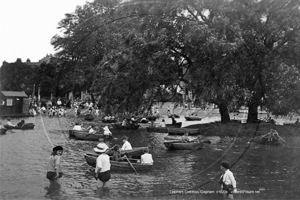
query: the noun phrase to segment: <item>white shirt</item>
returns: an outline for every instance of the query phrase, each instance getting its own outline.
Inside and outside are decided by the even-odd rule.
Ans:
[[[110,162],[110,157],[106,154],[100,154],[97,159],[96,161],[96,165],[95,172],[99,171],[97,170],[100,169],[101,169],[100,172],[104,172],[110,170],[111,165]]]
[[[9,121],[7,121],[7,125],[10,126],[15,126]]]
[[[121,149],[122,150],[132,150],[132,148],[131,144],[127,141],[125,142],[124,143]]]
[[[73,130],[82,131],[83,131],[82,127],[79,125],[75,125],[73,129]]]
[[[109,130],[104,130],[104,135],[108,136],[113,134],[111,132],[110,130]]]
[[[94,134],[96,132],[92,127],[89,131],[89,134]]]
[[[234,189],[235,187],[236,189],[236,181],[234,177],[232,172],[228,169],[227,169],[224,174],[223,177],[223,182],[227,185],[232,185]]]
[[[152,165],[153,164],[153,160],[152,155],[148,153],[144,153],[141,157],[141,164],[151,164]]]

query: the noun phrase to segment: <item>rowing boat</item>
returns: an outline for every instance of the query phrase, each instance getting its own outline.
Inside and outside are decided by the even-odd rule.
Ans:
[[[84,117],[85,120],[88,121],[93,121],[94,120],[94,116],[91,114],[86,114]]]
[[[152,148],[150,147],[135,147],[131,150],[120,150],[121,155],[126,155],[128,157],[140,158],[142,154],[143,154],[146,149],[150,149],[151,152]],[[111,156],[113,155],[114,151],[115,150],[110,149],[112,150],[110,150],[106,153]]]
[[[186,121],[200,121],[202,118],[198,116],[189,116],[185,117]]]
[[[178,122],[174,124],[166,124],[166,127],[169,128],[180,128],[182,126],[182,122]]]
[[[28,123],[26,124],[22,125],[24,126],[18,127],[20,126],[16,126],[2,125],[7,129],[17,129],[26,130],[33,129],[35,125],[32,123]]]
[[[185,135],[183,134],[188,133],[188,135],[196,135],[200,133],[200,130],[199,129],[191,128],[169,128],[168,131],[169,135]]]
[[[103,117],[102,122],[105,123],[115,123],[116,121],[116,119],[104,119]]]
[[[164,127],[146,127],[147,132],[163,133],[168,133],[168,128]]]
[[[204,145],[200,142],[184,142],[176,141],[170,140],[172,141],[165,141],[164,144],[169,150],[197,150],[202,148],[203,146]]]
[[[86,131],[69,130],[69,136],[72,137],[73,137],[80,140],[97,141],[100,139],[98,138],[105,137],[111,137],[109,136],[104,136],[104,134],[97,134],[99,133],[94,134],[90,134]]]
[[[112,124],[113,128],[117,129],[118,130],[135,130],[139,128],[140,126],[141,125],[135,124],[131,124],[126,126],[122,126],[122,124],[119,124],[115,123],[117,124]]]
[[[0,131],[0,135],[2,135],[6,134],[6,133],[8,129],[2,129],[1,127]]]
[[[132,172],[134,166],[134,169],[138,172],[145,172],[150,171],[153,165],[141,164],[139,162],[138,164],[136,159],[130,159],[132,166],[126,161],[121,161],[121,162],[109,160],[111,165],[110,171],[115,172],[119,171],[123,171]],[[87,163],[88,164],[93,167],[97,166],[96,165],[96,160],[99,155],[97,154],[86,153],[84,156]]]
[[[168,136],[164,137],[164,140],[181,140],[182,136],[178,135],[166,135]],[[197,139],[199,137],[195,136],[188,136],[190,139],[191,140]]]

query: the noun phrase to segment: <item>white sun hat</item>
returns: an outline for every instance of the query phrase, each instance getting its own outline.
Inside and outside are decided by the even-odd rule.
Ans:
[[[94,147],[94,151],[97,152],[101,153],[105,152],[108,148],[106,144],[102,143],[99,143],[95,149]]]

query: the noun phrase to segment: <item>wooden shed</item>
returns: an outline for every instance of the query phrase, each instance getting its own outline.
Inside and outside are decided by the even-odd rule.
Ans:
[[[1,91],[0,94],[0,104],[1,102],[0,109],[0,116],[2,117],[9,116],[14,117],[23,116],[27,116],[29,113],[29,99],[27,95],[26,95],[24,91]]]

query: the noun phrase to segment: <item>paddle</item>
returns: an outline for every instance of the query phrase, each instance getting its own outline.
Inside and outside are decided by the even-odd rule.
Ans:
[[[135,172],[137,175],[137,171],[136,170],[132,164],[127,157],[126,155],[125,157],[126,159]]]

